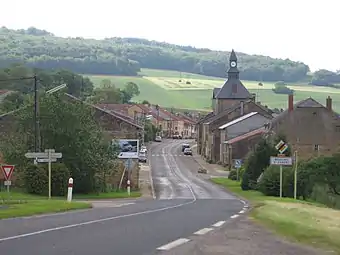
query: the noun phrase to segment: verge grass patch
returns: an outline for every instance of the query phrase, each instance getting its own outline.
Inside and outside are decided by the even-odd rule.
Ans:
[[[270,227],[278,233],[293,239],[297,241],[305,243],[328,250],[331,249],[340,255],[340,211],[328,208],[323,205],[319,204],[286,198],[281,198],[265,196],[262,193],[254,191],[243,191],[240,186],[240,182],[230,180],[226,178],[213,178],[212,181],[217,184],[221,185],[232,192],[250,201],[254,206],[250,216],[255,220],[266,226]]]
[[[82,209],[91,208],[91,206],[89,203],[79,202],[73,202],[69,203],[64,200],[50,200],[44,199],[46,200],[33,200],[21,201],[17,203],[11,203],[10,200],[8,204],[0,204],[0,219],[27,216],[49,213],[54,213],[61,212],[78,209]]]
[[[137,191],[131,191],[130,195],[130,197],[126,191],[118,191],[116,192],[111,192],[103,193],[95,194],[97,193],[91,194],[76,194],[72,197],[75,199],[89,199],[94,200],[107,199],[111,199],[130,198],[136,198],[141,196],[142,195],[141,192]]]

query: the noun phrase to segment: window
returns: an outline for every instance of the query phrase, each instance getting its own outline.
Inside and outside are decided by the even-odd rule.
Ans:
[[[314,149],[315,151],[319,151],[320,147],[319,149],[319,145],[314,145]]]
[[[340,126],[335,126],[335,132],[340,132]]]

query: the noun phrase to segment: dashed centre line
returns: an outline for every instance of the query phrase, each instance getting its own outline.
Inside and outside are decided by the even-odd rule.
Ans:
[[[189,239],[183,238],[179,238],[181,239],[178,239],[172,242],[158,248],[156,249],[158,250],[162,250],[166,251],[171,249],[188,242],[191,240]]]
[[[194,234],[197,235],[203,235],[213,230],[213,228],[204,228],[200,230],[195,232]]]
[[[225,224],[226,221],[220,221],[216,223],[211,226],[217,227],[221,227],[224,223]]]

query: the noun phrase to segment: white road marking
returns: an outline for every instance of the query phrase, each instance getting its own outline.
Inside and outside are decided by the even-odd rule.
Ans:
[[[240,215],[236,214],[230,217],[231,218],[233,219],[238,217]]]
[[[156,249],[159,250],[169,250],[173,248],[188,242],[191,240],[185,238],[181,238],[179,239],[178,239],[172,242],[158,248]]]
[[[50,232],[66,229],[87,225],[109,221],[117,219],[130,217],[134,216],[147,214],[157,212],[164,211],[172,209],[177,208],[194,203],[197,199],[194,199],[188,202],[179,204],[174,206],[170,206],[158,209],[150,210],[143,211],[129,214],[122,215],[106,218],[95,220],[80,223],[62,226],[60,227],[51,228],[33,232],[2,238],[0,238],[0,242],[17,239],[32,236]]]
[[[194,234],[197,235],[203,235],[213,230],[213,228],[204,228],[200,230],[195,232]]]
[[[245,210],[242,210],[238,213],[242,214],[245,213]]]
[[[216,223],[211,226],[217,227],[220,227],[227,221],[220,221]]]

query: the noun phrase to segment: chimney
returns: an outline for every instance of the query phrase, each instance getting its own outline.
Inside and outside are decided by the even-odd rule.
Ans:
[[[289,112],[293,111],[293,107],[294,103],[293,94],[289,94],[288,97],[288,110]]]
[[[244,114],[244,102],[242,101],[239,103],[241,104],[240,109],[241,116],[245,115]]]
[[[332,99],[329,95],[328,98],[326,100],[326,108],[330,111],[332,111]]]

